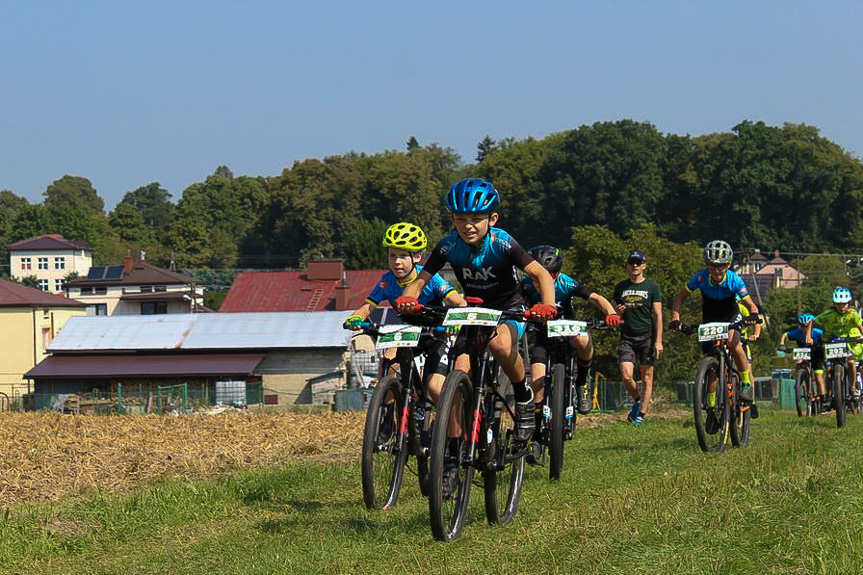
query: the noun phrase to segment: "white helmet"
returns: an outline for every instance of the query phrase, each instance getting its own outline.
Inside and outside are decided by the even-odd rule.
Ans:
[[[835,288],[833,292],[832,299],[834,303],[850,303],[853,298],[851,292],[849,288],[840,286]]]

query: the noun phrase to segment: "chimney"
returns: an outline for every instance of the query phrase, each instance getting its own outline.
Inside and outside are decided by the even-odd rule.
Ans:
[[[307,262],[306,267],[306,276],[308,281],[337,281],[342,278],[344,266],[342,260],[330,259],[332,260],[325,260],[315,260]]]
[[[350,288],[346,283],[346,275],[343,271],[342,276],[341,284],[335,287],[335,310],[340,311],[349,309],[349,304],[351,295]]]
[[[125,276],[131,273],[133,266],[133,261],[130,250],[127,250],[126,256],[124,256],[123,265],[123,272]]]

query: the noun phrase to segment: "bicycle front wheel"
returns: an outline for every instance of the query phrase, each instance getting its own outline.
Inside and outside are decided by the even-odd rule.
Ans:
[[[564,458],[564,424],[566,416],[565,396],[565,368],[563,364],[559,363],[553,366],[551,397],[551,420],[549,444],[549,454],[550,458],[549,471],[549,479],[554,480],[559,480]]]
[[[795,401],[797,413],[799,417],[804,417],[812,414],[811,387],[808,370],[804,369],[798,369],[796,377],[795,388]]]
[[[841,428],[845,426],[847,417],[845,401],[846,393],[846,367],[841,364],[835,364],[833,368],[832,386],[833,390],[834,406],[836,412],[837,422],[837,427]]]
[[[451,541],[460,535],[467,513],[474,469],[470,462],[465,462],[464,457],[468,447],[467,436],[471,428],[471,383],[469,377],[462,370],[455,370],[446,377],[437,408],[437,415],[432,433],[428,482],[430,521],[435,540]]]
[[[368,509],[389,509],[395,506],[399,493],[407,456],[407,443],[401,432],[403,394],[401,382],[397,377],[390,375],[381,379],[375,389],[370,402],[366,417],[362,451],[362,483],[364,503]]]
[[[693,410],[695,427],[698,443],[702,451],[720,452],[724,451],[729,435],[730,406],[727,393],[724,388],[723,376],[719,372],[719,361],[714,357],[705,357],[698,366],[693,391]],[[713,381],[713,392],[709,390]]]
[[[506,388],[500,386],[498,395],[490,399],[494,402],[494,418],[485,428],[486,434],[481,434],[480,441],[486,440],[487,444],[483,452],[484,468],[483,473],[486,516],[489,524],[504,524],[510,522],[516,514],[524,478],[525,456],[525,445],[515,443],[515,419],[510,407],[514,404],[505,400],[511,393],[512,384],[507,384]]]
[[[741,383],[739,377],[735,374],[731,374],[732,379],[732,394],[729,400],[731,407],[730,412],[732,418],[730,424],[730,436],[732,445],[738,447],[744,447],[748,444],[750,432],[751,416],[750,405],[742,405],[740,401]]]

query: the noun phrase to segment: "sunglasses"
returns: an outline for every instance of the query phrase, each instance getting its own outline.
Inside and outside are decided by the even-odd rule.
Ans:
[[[640,260],[630,260],[626,262],[628,263],[627,264],[631,266],[635,266],[636,267],[644,264],[644,262]]]

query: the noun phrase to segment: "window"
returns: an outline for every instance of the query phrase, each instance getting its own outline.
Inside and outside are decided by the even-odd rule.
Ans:
[[[99,286],[95,287],[81,287],[81,295],[107,295],[107,287],[103,286]]]
[[[141,285],[140,288],[140,293],[164,292],[168,291],[166,285]]]
[[[107,304],[103,303],[88,305],[86,309],[86,314],[89,316],[107,316]]]
[[[65,270],[66,266],[65,257],[55,257],[54,260],[54,269],[57,270]]]
[[[49,291],[49,280],[45,279],[41,279],[43,280],[39,280],[39,288],[43,291]]]
[[[21,269],[24,270],[32,270],[32,265],[31,258],[29,257],[22,257],[21,260]]]
[[[167,302],[161,301],[163,302],[145,302],[141,303],[141,315],[146,315],[167,314]]]
[[[48,257],[39,257],[37,261],[38,261],[38,270],[48,270],[49,268],[48,261]]]
[[[61,279],[54,279],[54,286],[53,291],[58,292],[62,291],[63,287],[63,280]]]

